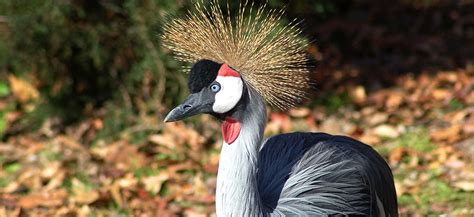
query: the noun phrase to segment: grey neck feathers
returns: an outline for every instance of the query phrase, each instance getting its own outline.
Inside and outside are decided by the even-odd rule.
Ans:
[[[252,89],[248,88],[244,93],[243,98],[236,109],[231,116],[237,118],[241,124],[241,130],[237,139],[230,145],[224,142],[221,152],[217,178],[216,203],[216,211],[218,216],[263,216],[263,208],[257,185],[257,165],[258,155],[262,141],[263,133],[266,122],[266,108],[262,97]]]

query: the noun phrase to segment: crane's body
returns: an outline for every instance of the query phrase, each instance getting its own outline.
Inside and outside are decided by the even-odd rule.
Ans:
[[[209,11],[198,3],[196,14],[191,13],[184,19],[179,19],[166,26],[163,38],[164,45],[177,53],[179,59],[193,64],[189,74],[188,86],[191,93],[183,103],[172,110],[165,118],[165,122],[181,120],[191,116],[204,113],[212,115],[222,122],[222,131],[223,141],[216,184],[216,212],[218,216],[353,216],[398,216],[396,194],[391,170],[381,156],[369,146],[347,137],[330,135],[321,133],[297,133],[277,135],[264,140],[263,135],[267,119],[265,101],[274,106],[284,109],[294,106],[307,96],[311,83],[304,47],[294,24],[279,27],[281,12],[272,11],[265,13],[264,8],[246,11],[246,5],[241,5],[238,16],[234,22],[224,16],[218,4],[213,0]],[[243,18],[247,12],[250,18]]]
[[[369,146],[347,137],[337,136],[321,133],[298,133],[284,134],[273,136],[263,141],[263,130],[266,123],[266,110],[263,100],[257,94],[245,91],[246,95],[232,117],[241,121],[241,130],[239,136],[232,144],[227,144],[224,140],[221,152],[217,181],[216,204],[218,216],[321,216],[333,214],[376,216],[395,216],[397,212],[396,208],[396,196],[390,169],[383,159]]]

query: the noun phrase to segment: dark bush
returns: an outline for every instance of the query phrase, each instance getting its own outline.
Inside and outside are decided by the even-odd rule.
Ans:
[[[7,36],[0,45],[2,70],[19,75],[28,73],[32,74],[47,104],[66,122],[76,121],[85,112],[84,107],[97,108],[112,98],[117,105],[122,105],[133,111],[138,99],[147,100],[153,98],[155,102],[171,103],[182,95],[180,78],[183,73],[175,73],[180,67],[170,56],[164,53],[159,40],[159,28],[165,17],[172,15],[182,6],[174,0],[149,0],[145,1],[123,0],[100,0],[96,1],[80,0],[63,1],[57,0],[9,0],[0,2],[0,13],[7,27],[3,31]]]

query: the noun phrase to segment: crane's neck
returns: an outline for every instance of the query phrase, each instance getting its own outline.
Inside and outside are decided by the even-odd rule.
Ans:
[[[263,211],[262,204],[257,185],[257,167],[258,155],[266,122],[266,108],[262,97],[252,89],[248,88],[244,93],[241,101],[237,106],[234,112],[224,121],[223,126],[224,141],[221,152],[217,178],[216,195],[216,211],[218,216],[263,216]],[[232,141],[236,132],[228,132],[238,130],[239,131],[234,141]],[[228,126],[233,124],[238,124],[241,126]]]

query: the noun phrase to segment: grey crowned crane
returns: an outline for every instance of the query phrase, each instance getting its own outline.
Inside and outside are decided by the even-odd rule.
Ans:
[[[190,70],[188,86],[191,93],[183,103],[172,110],[165,118],[165,122],[177,121],[201,113],[211,114],[221,121],[223,141],[217,177],[216,196],[216,211],[219,216],[398,216],[396,194],[391,170],[382,157],[369,146],[351,138],[320,133],[294,133],[277,135],[263,140],[263,134],[267,119],[265,101],[281,109],[286,109],[295,105],[305,98],[311,85],[304,42],[300,36],[300,31],[294,22],[287,25],[280,25],[282,11],[267,10],[264,5],[255,9],[253,5],[241,4],[236,19],[231,19],[228,7],[225,14],[219,4],[213,1],[207,5],[197,1],[195,10],[188,13],[187,17],[175,19],[165,26],[162,38],[164,46],[173,51],[179,60],[193,64]]]

